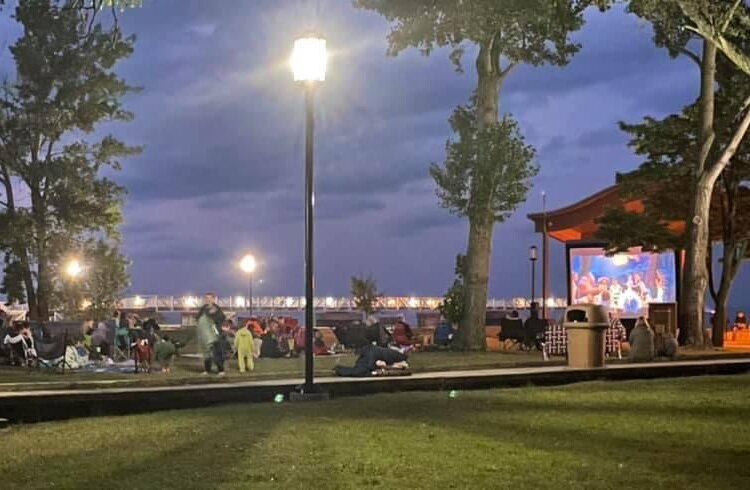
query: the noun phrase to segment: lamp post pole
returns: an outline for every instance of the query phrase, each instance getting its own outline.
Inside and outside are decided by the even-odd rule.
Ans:
[[[317,86],[325,80],[327,52],[325,39],[313,33],[295,40],[291,62],[294,80],[300,83],[304,91],[305,105],[305,350],[305,382],[289,397],[294,401],[301,401],[327,398],[327,394],[314,385],[314,366],[313,347],[315,323],[314,284],[314,208],[315,204],[313,159],[314,155],[314,99]]]
[[[248,285],[248,308],[249,314],[252,318],[253,314],[253,272],[249,272]]]
[[[305,82],[305,109],[306,113],[305,134],[305,203],[306,207],[305,216],[305,293],[306,302],[305,309],[305,382],[303,392],[310,392],[314,390],[313,386],[313,344],[315,323],[314,308],[314,255],[313,251],[314,237],[314,185],[313,162],[314,138],[314,87],[313,82]]]
[[[530,311],[534,311],[535,301],[535,266],[537,259],[537,246],[531,246],[529,250],[529,259],[531,263],[531,294]]]
[[[239,265],[241,270],[248,275],[248,287],[247,302],[246,306],[251,317],[253,314],[253,291],[254,273],[257,267],[257,262],[254,255],[251,253],[247,253],[242,259]]]
[[[542,318],[547,319],[547,299],[549,295],[549,252],[548,243],[549,239],[548,234],[548,229],[546,201],[546,192],[542,191],[543,220],[542,263]]]

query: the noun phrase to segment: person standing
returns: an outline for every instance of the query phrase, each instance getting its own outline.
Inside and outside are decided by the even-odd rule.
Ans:
[[[202,351],[204,362],[204,375],[211,372],[212,365],[215,361],[215,355],[216,345],[219,338],[219,331],[225,319],[225,315],[216,303],[216,297],[215,293],[206,293],[204,296],[204,305],[200,308],[197,318],[197,337]],[[219,375],[223,374],[223,363],[216,362]]]
[[[168,336],[165,336],[156,343],[155,352],[155,356],[157,361],[160,365],[162,373],[170,373],[173,359],[176,353],[176,347],[175,345]]]
[[[234,342],[234,346],[237,353],[239,370],[243,374],[246,370],[253,371],[254,369],[254,348],[255,344],[253,334],[248,327],[250,322],[246,322],[235,334]]]

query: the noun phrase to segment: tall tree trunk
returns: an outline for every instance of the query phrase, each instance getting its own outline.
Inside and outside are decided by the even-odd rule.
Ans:
[[[41,192],[37,186],[30,186],[32,210],[35,232],[34,236],[35,252],[37,263],[36,306],[36,310],[39,321],[48,321],[50,314],[50,297],[52,290],[52,280],[49,268],[49,259],[46,248],[47,232],[46,213],[45,204]]]
[[[712,344],[716,347],[722,347],[724,339],[724,332],[727,321],[727,314],[728,302],[731,289],[731,284],[733,279],[731,276],[731,258],[727,256],[728,244],[725,244],[724,258],[722,262],[722,276],[716,299],[716,311],[712,328]],[[734,244],[731,244],[729,250],[734,250]]]
[[[29,315],[31,321],[46,321],[47,319],[39,316],[38,307],[37,296],[30,264],[28,258],[28,254],[26,248],[21,248],[16,252],[19,254],[21,266],[23,270],[24,287],[26,294],[26,298]]]
[[[458,334],[458,343],[461,348],[468,350],[482,350],[486,349],[485,329],[489,271],[492,246],[492,234],[494,226],[494,217],[489,209],[483,216],[469,216],[470,225],[466,259],[465,310]],[[498,119],[498,104],[501,76],[498,65],[498,58],[492,38],[486,42],[480,43],[480,50],[476,62],[478,78],[476,93],[476,109],[478,125],[481,128],[496,123]],[[472,184],[471,195],[476,196],[479,182],[475,179]]]
[[[10,251],[18,260],[22,269],[24,288],[30,320],[35,321],[39,320],[37,309],[36,293],[34,285],[33,274],[30,267],[26,245],[13,240],[10,247]],[[0,164],[0,171],[2,174],[2,180],[5,188],[6,200],[6,209],[10,220],[12,223],[16,216],[15,199],[15,195],[10,172],[8,166],[4,164]]]
[[[489,272],[492,246],[492,235],[495,221],[481,222],[484,220],[470,220],[469,237],[467,251],[467,262],[465,282],[465,313],[458,334],[458,343],[461,348],[469,350],[482,350],[486,348],[485,330]]]
[[[703,334],[702,336],[705,293],[708,282],[706,263],[707,248],[709,244],[708,227],[712,190],[715,182],[706,182],[704,171],[714,138],[713,124],[714,120],[714,111],[716,62],[717,49],[714,43],[704,39],[701,68],[701,93],[700,97],[701,119],[700,137],[701,141],[700,153],[695,168],[694,192],[692,193],[689,217],[687,221],[689,238],[686,249],[686,258],[680,302],[680,328],[685,334],[685,341],[691,345],[703,345]]]
[[[693,218],[689,230],[690,234],[686,254],[684,281],[683,308],[683,323],[680,327],[686,329],[686,340],[689,345],[699,346],[703,345],[703,318],[705,294],[708,285],[707,248],[710,244],[708,222],[711,197],[715,179],[711,180],[708,175],[702,175],[698,181],[692,201],[691,211],[689,215]]]

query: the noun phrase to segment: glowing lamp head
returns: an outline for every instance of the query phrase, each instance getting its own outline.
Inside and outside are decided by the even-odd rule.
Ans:
[[[72,278],[77,278],[83,272],[83,268],[81,264],[77,259],[72,259],[65,267],[65,271],[66,275]]]
[[[529,249],[529,259],[532,261],[536,261],[538,257],[538,251],[536,246],[531,246]]]
[[[295,40],[291,60],[291,64],[294,80],[298,82],[321,82],[325,80],[327,60],[326,39],[316,35],[307,35]]]
[[[240,266],[243,272],[250,274],[255,271],[257,265],[256,260],[254,256],[250,254],[248,254],[241,259]]]

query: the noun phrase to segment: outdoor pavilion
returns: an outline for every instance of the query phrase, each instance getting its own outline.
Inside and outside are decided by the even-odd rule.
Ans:
[[[619,184],[621,179],[618,173],[615,185],[606,188],[586,197],[578,202],[558,209],[529,214],[528,218],[534,223],[535,232],[544,234],[568,246],[581,242],[602,243],[597,238],[596,233],[599,227],[598,221],[608,209],[619,208],[631,212],[640,213],[644,211],[643,197],[628,198],[621,196]],[[714,191],[711,209],[710,222],[710,239],[715,243],[722,242],[724,226],[721,209],[723,197],[723,193]],[[741,192],[737,212],[741,220],[739,228],[750,237],[750,188],[744,187]],[[686,224],[684,220],[675,220],[668,223],[668,228],[676,233],[684,233]],[[543,274],[548,276],[549,260],[543,260]],[[750,335],[748,335],[746,347],[750,347]],[[746,256],[750,259],[750,247]]]

